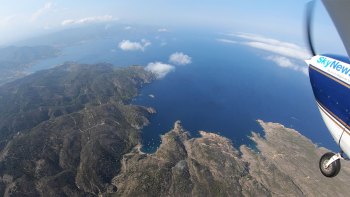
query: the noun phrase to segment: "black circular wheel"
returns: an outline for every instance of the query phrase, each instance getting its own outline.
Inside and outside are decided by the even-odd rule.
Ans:
[[[327,152],[329,153],[325,153],[321,158],[319,162],[319,167],[322,174],[327,177],[332,177],[336,176],[339,172],[341,167],[340,160],[341,159],[339,159],[335,161],[326,168],[325,167],[325,166],[332,156],[336,155],[335,154],[331,152]]]

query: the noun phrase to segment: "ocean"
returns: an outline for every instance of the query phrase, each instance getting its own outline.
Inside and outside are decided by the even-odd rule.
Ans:
[[[142,151],[149,152],[154,152],[160,143],[160,135],[170,130],[176,120],[181,120],[185,129],[189,130],[196,137],[198,129],[218,133],[231,139],[236,148],[244,143],[250,146],[255,146],[248,137],[252,131],[262,134],[262,130],[255,120],[260,119],[280,123],[286,126],[297,130],[317,144],[336,150],[336,145],[326,128],[316,107],[308,77],[302,73],[279,67],[264,58],[268,54],[245,46],[220,43],[214,40],[207,40],[192,40],[189,48],[182,49],[193,58],[193,64],[182,67],[177,67],[175,72],[171,73],[164,79],[157,81],[146,87],[141,92],[141,96],[136,99],[134,103],[154,107],[158,113],[151,118],[151,124],[143,130],[142,137],[144,146]],[[153,99],[148,95],[154,95]]]
[[[253,143],[248,137],[252,131],[262,134],[262,130],[256,121],[258,119],[280,123],[297,130],[317,144],[328,148],[337,151],[337,147],[322,120],[315,103],[308,77],[300,72],[279,67],[265,58],[269,53],[239,44],[222,43],[217,41],[217,34],[181,34],[169,33],[160,37],[157,33],[139,35],[139,40],[144,37],[153,43],[144,51],[123,51],[118,48],[118,43],[128,37],[109,37],[83,41],[63,49],[60,56],[39,62],[31,68],[31,72],[61,64],[66,61],[76,61],[82,63],[89,63],[108,62],[117,66],[140,65],[146,65],[150,62],[158,61],[168,63],[169,56],[175,52],[182,52],[192,57],[192,63],[185,66],[177,66],[174,72],[169,73],[165,78],[155,81],[142,89],[139,96],[131,103],[155,108],[157,113],[150,118],[150,125],[142,129],[143,151],[150,153],[155,151],[160,143],[160,135],[172,129],[175,120],[181,120],[185,129],[191,132],[192,137],[198,136],[198,130],[215,132],[231,139],[234,145],[238,147],[243,144],[254,147]],[[137,36],[132,38],[136,40]],[[154,95],[153,99],[150,95]]]

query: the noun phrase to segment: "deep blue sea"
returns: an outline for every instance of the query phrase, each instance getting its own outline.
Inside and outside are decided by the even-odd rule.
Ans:
[[[272,62],[265,59],[268,53],[238,44],[229,44],[216,41],[218,34],[185,33],[181,34],[169,33],[159,36],[159,33],[149,33],[138,36],[133,35],[133,39],[147,38],[153,44],[143,52],[126,52],[119,49],[118,44],[122,39],[131,39],[127,37],[110,37],[84,41],[65,48],[59,57],[46,60],[38,63],[30,71],[34,71],[60,64],[66,61],[75,61],[83,63],[89,63],[108,62],[118,66],[137,65],[146,65],[150,62],[160,61],[167,64],[169,56],[175,52],[182,52],[192,57],[192,64],[184,66],[177,66],[175,72],[171,72],[165,78],[156,81],[142,89],[140,96],[134,99],[133,103],[141,105],[154,107],[158,112],[150,119],[151,124],[143,129],[142,135],[143,141],[143,151],[148,152],[155,151],[160,142],[160,135],[170,130],[176,120],[181,120],[185,129],[189,130],[193,136],[197,136],[199,130],[215,132],[230,138],[237,147],[242,144],[252,145],[252,141],[248,137],[252,131],[263,133],[256,121],[258,119],[281,123],[288,127],[296,129],[316,143],[331,149],[337,151],[336,145],[326,128],[322,120],[315,103],[307,76],[299,72],[279,67]],[[160,44],[166,42],[165,47]],[[151,99],[150,94],[156,96]]]

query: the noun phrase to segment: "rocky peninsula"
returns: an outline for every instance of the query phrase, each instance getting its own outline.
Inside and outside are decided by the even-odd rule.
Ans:
[[[190,138],[190,134],[182,127],[179,121],[175,123],[174,128],[163,136],[161,145],[154,154],[145,154],[136,149],[129,153],[124,155],[121,164],[121,170],[118,176],[114,177],[112,183],[114,187],[115,196],[346,196],[350,191],[348,183],[350,176],[350,164],[344,161],[340,175],[332,179],[324,177],[318,169],[318,162],[321,155],[328,150],[317,146],[311,141],[294,130],[277,123],[268,123],[258,120],[265,133],[263,137],[252,131],[251,138],[256,144],[256,151],[243,144],[238,151],[229,139],[216,134],[199,130],[201,137],[197,138]]]

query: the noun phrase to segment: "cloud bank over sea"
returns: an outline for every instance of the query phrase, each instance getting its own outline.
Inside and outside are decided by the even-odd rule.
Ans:
[[[221,38],[215,39],[219,42],[229,44],[240,44],[265,51],[270,53],[272,53],[263,59],[271,61],[280,67],[289,69],[300,72],[306,75],[308,74],[307,65],[303,63],[300,63],[311,56],[306,49],[294,43],[279,40],[260,35],[247,33],[233,33],[225,35],[231,38],[229,39],[225,38]],[[236,40],[231,39],[236,37]]]

